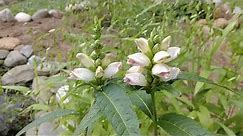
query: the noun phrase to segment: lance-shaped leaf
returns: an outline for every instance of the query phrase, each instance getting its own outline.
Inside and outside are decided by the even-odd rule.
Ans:
[[[173,113],[169,113],[160,117],[158,122],[157,123],[160,127],[164,129],[166,132],[172,136],[212,136],[214,135],[210,133],[197,122],[192,119],[185,116]]]
[[[57,110],[52,112],[51,112],[35,120],[26,126],[20,131],[16,134],[16,136],[20,136],[21,135],[31,128],[38,126],[43,123],[54,120],[54,119],[65,116],[70,115],[78,114],[79,113],[73,110]]]
[[[151,97],[150,95],[145,92],[147,91],[142,90],[140,91],[130,91],[129,94],[130,100],[132,101],[133,105],[137,106],[140,110],[144,112],[147,116],[151,118],[152,116],[152,111],[151,106],[152,108],[152,102]]]
[[[77,136],[79,135],[87,129],[85,128],[87,128],[98,120],[101,116],[102,115],[99,107],[96,101],[92,107],[91,107],[89,111],[83,118],[77,127],[74,133],[73,132],[73,136]]]
[[[99,106],[103,114],[112,125],[118,135],[135,136],[140,135],[139,126],[139,122],[137,118],[136,114],[131,108],[132,103],[131,102],[129,98],[126,94],[122,87],[114,84],[108,84],[107,86],[103,88],[103,91],[98,92],[96,95],[96,99]]]

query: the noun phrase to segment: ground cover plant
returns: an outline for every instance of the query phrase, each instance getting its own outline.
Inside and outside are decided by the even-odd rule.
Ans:
[[[71,49],[64,58],[65,68],[56,76],[44,82],[41,90],[48,88],[58,88],[48,101],[43,103],[34,103],[24,110],[20,114],[26,113],[32,115],[33,121],[20,130],[16,135],[21,135],[33,128],[47,122],[55,122],[55,128],[60,135],[139,135],[205,136],[218,135],[243,135],[243,110],[242,89],[243,85],[242,36],[243,31],[241,13],[233,13],[234,6],[243,6],[241,1],[228,1],[232,9],[231,18],[227,20],[227,24],[223,25],[216,22],[216,16],[222,16],[212,2],[211,4],[201,1],[170,1],[156,2],[149,0],[130,0],[90,1],[83,10],[70,10],[72,6],[81,1],[72,0],[66,2],[50,1],[63,10],[67,7],[61,24],[54,33],[53,42],[64,41],[70,43]],[[9,86],[2,86],[4,93],[7,89],[16,90],[26,96],[33,97],[37,95],[25,88]],[[24,5],[26,1],[22,3],[17,3],[10,6],[17,12],[20,5]],[[41,111],[46,111],[45,115],[34,119],[34,115]],[[49,54],[51,60],[59,57],[54,50],[53,56]],[[38,42],[48,37],[48,35],[38,37]],[[42,54],[47,54],[45,49]],[[32,8],[28,11],[33,12]]]

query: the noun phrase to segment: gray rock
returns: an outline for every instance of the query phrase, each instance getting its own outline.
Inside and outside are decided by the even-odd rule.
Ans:
[[[31,45],[26,45],[20,49],[20,53],[24,55],[25,57],[29,58],[33,53],[33,49]]]
[[[17,22],[27,22],[31,21],[31,16],[29,14],[22,12],[18,12],[20,13],[16,14],[15,19]]]
[[[11,11],[9,10],[11,9],[6,8],[8,9],[4,9],[0,11],[0,22],[11,22],[15,21],[14,17]]]
[[[37,71],[39,76],[47,76],[56,74],[62,69],[66,66],[65,65],[64,63],[56,62],[43,62],[43,63],[37,66]]]
[[[0,6],[5,5],[5,1],[4,0],[0,0]]]
[[[4,65],[8,67],[13,67],[19,65],[25,64],[27,62],[27,58],[22,55],[21,54],[20,52],[16,51],[11,51],[8,55],[4,62]]]
[[[41,9],[39,10],[32,15],[32,19],[35,21],[43,18],[49,17],[49,14],[47,9]]]
[[[63,12],[59,11],[61,10],[51,9],[53,10],[49,10],[49,12],[48,12],[51,18],[52,17],[57,18],[57,19],[61,19],[63,16]]]
[[[33,65],[34,65],[34,63],[38,64],[41,63],[43,59],[40,57],[33,55],[28,59],[28,63],[26,64]]]
[[[3,75],[2,80],[2,84],[5,85],[13,85],[19,83],[26,83],[34,79],[34,70],[33,66],[29,65],[19,65],[21,66],[17,66],[10,70],[6,73]]]
[[[7,50],[0,50],[0,59],[5,59],[9,53],[9,51]]]

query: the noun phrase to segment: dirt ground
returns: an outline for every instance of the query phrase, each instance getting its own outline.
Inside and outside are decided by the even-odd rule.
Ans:
[[[34,21],[26,23],[12,22],[0,22],[0,38],[5,37],[15,37],[20,39],[22,44],[26,45],[28,44],[33,46],[35,52],[34,54],[43,56],[45,54],[45,50],[50,47],[50,52],[52,52],[52,55],[57,56],[62,56],[62,61],[66,60],[68,52],[72,49],[71,48],[70,44],[64,42],[62,36],[57,32],[49,32],[55,29],[56,30],[60,28],[62,24],[62,19],[50,18],[45,18],[38,21]]]

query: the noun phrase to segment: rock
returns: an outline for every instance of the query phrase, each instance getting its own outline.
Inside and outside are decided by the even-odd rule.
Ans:
[[[15,19],[17,22],[27,22],[31,21],[31,16],[29,14],[22,12],[18,12],[20,13],[16,14]]]
[[[14,50],[19,51],[25,46],[23,45],[18,45],[18,46],[14,48]]]
[[[21,52],[15,51],[11,51],[8,55],[4,62],[4,65],[8,67],[13,67],[19,65],[25,64],[27,62],[27,58],[25,57],[21,54],[19,53]]]
[[[25,57],[29,58],[33,53],[33,49],[31,45],[26,45],[20,49],[20,53],[24,55]]]
[[[232,12],[230,7],[228,3],[224,3],[226,4],[223,4],[217,7],[214,12],[214,19],[223,18],[227,19],[228,21],[232,16]]]
[[[11,22],[15,21],[14,17],[11,11],[9,10],[11,9],[6,8],[8,9],[4,9],[0,11],[0,22]]]
[[[207,25],[208,24],[206,19],[201,19],[197,21],[196,24],[201,25]]]
[[[34,63],[38,64],[41,63],[43,59],[40,57],[33,55],[28,59],[28,63],[26,64],[33,65],[34,65]]]
[[[56,95],[56,99],[60,104],[61,102],[65,104],[70,102],[70,98],[67,98],[62,102],[61,100],[65,97],[66,97],[67,93],[69,89],[69,86],[67,85],[63,85],[65,86],[62,86],[57,90]]]
[[[39,76],[47,76],[51,75],[56,74],[62,69],[66,66],[65,65],[64,63],[56,62],[43,62],[43,63],[37,66],[37,72]]]
[[[35,21],[43,18],[49,17],[49,14],[47,9],[41,9],[39,10],[32,15],[32,19]]]
[[[26,83],[34,79],[34,70],[33,66],[29,65],[19,65],[21,66],[17,66],[10,70],[6,73],[3,75],[2,80],[2,84],[5,85],[13,85],[19,83]]]
[[[9,53],[9,51],[7,50],[0,50],[0,59],[5,59]]]
[[[57,18],[57,19],[61,19],[63,17],[63,13],[61,11],[54,9],[53,9],[48,12],[51,18],[52,17]]]
[[[36,93],[34,94],[38,94],[36,99],[37,99],[39,103],[48,103],[48,102],[53,94],[50,90],[50,88],[48,87],[46,87],[46,81],[48,78],[49,77],[41,76],[37,76],[39,77],[35,77],[32,84],[32,90]]]
[[[21,43],[19,39],[18,38],[8,37],[3,37],[5,38],[0,39],[0,49],[12,50],[13,49],[18,45]]]
[[[218,27],[223,29],[224,28],[228,25],[229,22],[224,18],[219,18],[215,20],[214,19],[213,25],[214,27]]]
[[[4,0],[0,0],[0,6],[5,5],[5,1]]]

